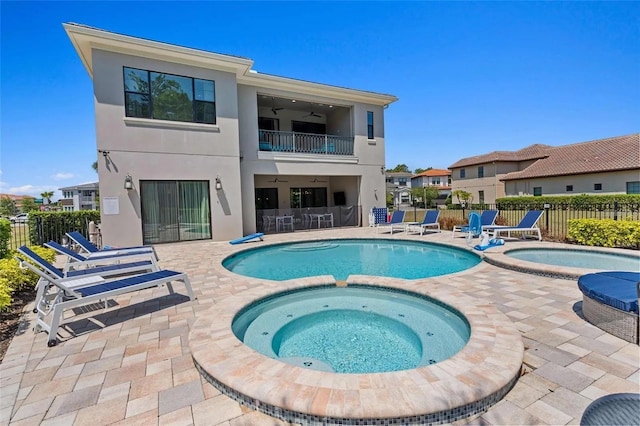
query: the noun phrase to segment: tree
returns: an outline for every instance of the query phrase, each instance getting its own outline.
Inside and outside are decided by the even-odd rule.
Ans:
[[[98,163],[97,161],[93,163],[91,167],[92,167],[92,168],[97,174],[98,170]]]
[[[393,207],[394,203],[394,199],[393,194],[388,192],[387,194],[386,192],[386,206],[389,207]]]
[[[458,201],[458,205],[459,203],[460,205],[463,200],[465,202],[466,206],[470,206],[471,203],[473,199],[472,194],[468,192],[461,190],[456,190],[452,192],[452,195],[456,197]]]
[[[31,198],[24,198],[21,203],[21,208],[22,212],[27,213],[33,211],[39,210],[39,206],[35,203],[35,199]]]
[[[416,173],[416,175],[421,173],[425,171],[427,171],[433,169],[433,167],[429,167],[425,169],[420,168],[416,168],[414,172],[415,175]]]
[[[387,172],[400,172],[411,173],[411,171],[410,170],[406,164],[400,164],[395,167],[396,168],[391,169],[387,169]]]
[[[44,201],[45,199],[47,203],[47,204],[51,204],[51,196],[52,198],[54,194],[55,193],[51,191],[47,191],[40,194]]]
[[[438,187],[434,186],[429,186],[425,187],[412,187],[410,191],[412,196],[413,200],[420,199],[424,203],[425,209],[431,206],[432,201],[436,199],[439,195],[439,191]]]
[[[13,216],[17,214],[18,210],[15,201],[10,198],[6,196],[0,199],[0,215],[5,216]]]

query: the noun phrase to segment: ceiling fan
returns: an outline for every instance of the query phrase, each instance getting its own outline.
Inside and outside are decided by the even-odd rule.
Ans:
[[[315,178],[311,180],[308,182],[317,183],[325,183],[328,181],[324,180],[321,180],[316,177],[313,177]]]
[[[303,116],[303,118],[311,117],[315,117],[320,118],[323,116],[321,115],[316,113],[312,111],[307,115]]]
[[[288,181],[280,179],[277,177],[275,177],[274,180],[268,180],[268,182],[272,183],[276,183],[281,182],[279,183],[284,183],[288,182]]]
[[[276,98],[272,97],[272,106],[271,110],[275,116],[276,114],[277,116],[277,111],[285,109],[282,107],[276,107],[275,104],[275,99]]]

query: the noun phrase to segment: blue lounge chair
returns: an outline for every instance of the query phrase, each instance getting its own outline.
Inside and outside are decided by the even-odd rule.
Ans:
[[[381,208],[373,207],[369,215],[369,226],[373,227],[378,224],[387,223],[388,211],[386,207]]]
[[[393,229],[399,229],[404,230],[405,228],[404,223],[405,211],[397,210],[393,212],[390,222],[380,223],[376,225],[377,233],[382,229],[386,228],[390,229],[390,233],[393,234]]]
[[[124,261],[128,261],[134,258],[150,261],[156,270],[160,269],[157,263],[157,257],[153,251],[145,250],[113,250],[94,252],[84,255],[73,251],[53,241],[49,241],[43,245],[52,249],[60,254],[67,256],[67,261],[63,269],[65,273],[70,270],[85,267],[94,267],[98,265],[105,265],[117,263]]]
[[[440,210],[427,210],[424,217],[422,222],[409,222],[405,224],[406,233],[412,230],[419,230],[421,237],[426,230],[433,227],[435,231],[440,232],[440,225],[438,219],[440,214]]]
[[[107,252],[107,251],[116,252],[123,254],[129,251],[146,251],[153,252],[154,255],[157,261],[158,259],[156,252],[155,254],[155,249],[151,246],[137,246],[133,247],[113,248],[105,248],[101,250],[97,247],[82,234],[77,231],[72,231],[65,234],[74,241],[84,252],[88,253]]]
[[[159,269],[155,263],[150,260],[144,260],[126,263],[120,263],[109,265],[80,269],[76,269],[65,271],[57,268],[27,247],[22,246],[16,250],[28,259],[33,265],[37,266],[44,272],[59,280],[70,279],[74,279],[98,275],[99,277],[121,276],[129,274],[138,274],[156,271]],[[36,286],[37,290],[36,293],[34,313],[37,313],[37,307],[40,303],[43,296],[47,291],[46,287],[48,283],[40,277]]]
[[[469,228],[469,224],[465,225],[455,225],[453,228],[453,236],[455,236],[455,232],[461,232],[465,234],[472,232],[474,236],[478,236],[482,231],[487,230],[487,228],[493,227],[496,219],[498,215],[498,210],[486,210],[481,213],[480,217],[481,227],[480,231],[476,233],[476,229],[470,230]]]
[[[137,291],[166,284],[170,293],[173,293],[172,281],[182,281],[191,301],[195,298],[190,282],[186,274],[169,270],[161,270],[124,278],[109,280],[105,280],[101,275],[95,275],[72,278],[55,278],[50,273],[46,273],[28,260],[18,257],[21,266],[31,270],[47,283],[44,287],[46,290],[40,299],[36,308],[37,312],[35,332],[43,330],[49,334],[48,346],[54,346],[57,342],[57,332],[64,318],[64,312],[70,309],[106,300],[121,294]],[[46,318],[50,318],[49,323]]]
[[[537,224],[537,223],[544,212],[541,210],[529,210],[521,220],[519,224],[515,226],[495,226],[487,227],[486,230],[493,239],[500,239],[500,234],[506,232],[508,237],[510,238],[512,232],[518,232],[522,234],[523,238],[525,237],[525,233],[536,233],[539,241],[542,240],[541,232]]]

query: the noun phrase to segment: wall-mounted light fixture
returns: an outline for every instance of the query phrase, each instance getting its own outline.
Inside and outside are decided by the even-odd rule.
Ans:
[[[222,190],[222,186],[220,177],[218,175],[215,180],[215,189],[218,190]]]
[[[127,190],[132,190],[133,188],[133,184],[132,177],[128,174],[127,174],[124,181],[124,188]]]
[[[381,166],[381,174],[384,174],[385,173],[384,166]]]

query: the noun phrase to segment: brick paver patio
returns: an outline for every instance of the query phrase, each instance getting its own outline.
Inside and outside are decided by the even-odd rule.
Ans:
[[[176,295],[168,296],[165,287],[120,296],[116,299],[117,305],[106,311],[97,306],[93,311],[81,313],[63,330],[62,340],[56,347],[47,348],[45,332],[35,335],[31,330],[34,322],[33,305],[26,308],[23,322],[0,367],[0,424],[21,425],[115,424],[228,425],[277,425],[285,423],[244,407],[225,396],[201,378],[194,366],[188,347],[188,332],[199,313],[228,296],[261,284],[259,280],[233,275],[220,266],[221,259],[239,248],[224,242],[191,242],[156,246],[162,267],[188,273],[198,299],[190,303],[178,285]],[[478,417],[457,422],[461,424],[578,424],[584,410],[591,401],[603,395],[620,392],[638,392],[640,387],[640,347],[609,335],[581,318],[581,295],[575,281],[530,275],[499,268],[484,262],[471,270],[456,274],[456,279],[447,282],[476,297],[489,301],[510,318],[521,333],[525,347],[524,374],[505,398]],[[270,235],[264,239],[268,242],[292,241],[320,238],[375,237],[373,228],[344,228],[329,230]],[[465,245],[464,238],[452,238],[449,232],[422,236],[394,233],[392,239],[412,239]],[[507,241],[508,246],[550,246],[554,243]],[[258,242],[240,248],[262,244]]]

